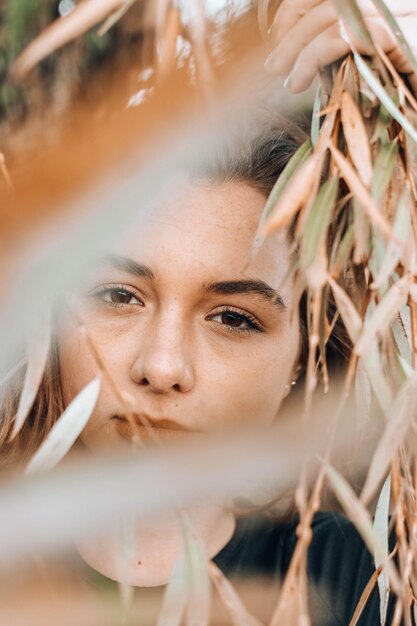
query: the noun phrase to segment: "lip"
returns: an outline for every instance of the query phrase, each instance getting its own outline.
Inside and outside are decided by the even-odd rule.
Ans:
[[[198,432],[184,427],[177,422],[168,418],[156,419],[144,414],[135,414],[134,417],[135,424],[133,426],[129,419],[124,416],[116,415],[111,418],[116,421],[116,429],[123,437],[130,440],[136,435],[143,443],[155,443],[167,441],[176,441],[183,440],[191,435],[195,436]]]

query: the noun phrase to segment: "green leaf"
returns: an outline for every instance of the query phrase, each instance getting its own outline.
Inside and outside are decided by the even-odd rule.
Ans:
[[[301,250],[300,254],[302,267],[307,268],[312,264],[316,256],[319,247],[325,236],[327,228],[331,218],[333,208],[336,201],[339,185],[339,178],[335,176],[323,184],[309,213],[301,243]]]
[[[355,52],[354,57],[357,68],[363,78],[381,102],[393,117],[401,126],[413,141],[417,143],[417,130],[409,121],[394,102],[375,75],[360,55]]]
[[[376,157],[374,167],[374,172],[372,184],[372,196],[376,202],[382,197],[389,182],[392,176],[398,152],[398,145],[396,141],[383,144],[380,148]]]
[[[409,62],[415,74],[417,74],[417,61],[393,14],[392,14],[383,0],[372,0],[373,3],[384,18],[386,23],[390,28],[403,53]]]
[[[314,148],[317,144],[320,128],[320,115],[322,100],[322,93],[321,86],[322,85],[318,84],[315,98],[314,103],[311,122],[311,142]]]

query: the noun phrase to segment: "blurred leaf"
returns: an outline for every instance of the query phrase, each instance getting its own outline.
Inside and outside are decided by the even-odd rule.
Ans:
[[[354,223],[353,223],[355,239],[354,246],[354,263],[358,264],[366,262],[370,255],[371,237],[371,226],[368,217],[359,205],[355,197],[353,198],[352,203]]]
[[[388,472],[392,460],[398,448],[403,441],[410,427],[410,421],[414,414],[415,408],[415,399],[417,396],[417,373],[410,380],[405,383],[399,393],[390,407],[389,412],[390,417],[373,457],[363,489],[361,496],[362,502],[367,502],[372,498],[381,482]]]
[[[324,182],[314,202],[307,219],[301,243],[300,257],[301,261],[301,265],[305,270],[312,264],[317,254],[320,245],[324,240],[337,196],[339,184],[339,180],[336,176]]]
[[[255,242],[255,250],[260,246],[264,239],[264,235],[260,235],[260,233],[264,224],[279,200],[287,185],[295,173],[303,164],[310,155],[312,147],[310,138],[303,144],[302,144],[291,158],[281,174],[278,178],[269,196],[261,217],[259,229],[258,228],[259,235],[257,235]]]
[[[357,356],[364,356],[369,350],[373,341],[377,335],[383,336],[393,319],[407,300],[410,281],[409,275],[406,275],[395,283],[388,291],[376,308],[372,315],[365,321],[362,333],[354,347],[354,351]]]
[[[389,26],[400,48],[410,64],[415,74],[417,74],[417,61],[414,55],[395,18],[383,0],[371,0],[383,17],[385,21]]]
[[[316,147],[319,136],[321,115],[320,114],[321,110],[322,96],[322,92],[320,83],[319,82],[317,89],[313,107],[311,122],[311,142],[314,148]]]
[[[165,591],[162,605],[157,622],[157,626],[180,626],[187,600],[188,594],[188,586],[185,555],[182,551],[176,559],[174,568]]]
[[[377,504],[374,521],[374,529],[380,548],[381,553],[384,557],[384,560],[387,560],[389,555],[389,535],[388,531],[389,521],[389,512],[391,485],[391,479],[389,474],[382,488]],[[378,578],[378,584],[380,596],[380,612],[381,626],[385,626],[389,595],[389,581],[385,571],[383,569]],[[374,553],[375,567],[378,568],[384,566],[379,554]]]
[[[349,162],[337,148],[331,144],[328,144],[333,158],[342,176],[360,205],[366,213],[373,224],[389,239],[392,235],[391,228],[389,224],[382,214],[370,195],[370,194],[359,178],[355,171]]]
[[[124,5],[125,0],[82,0],[71,13],[54,21],[31,42],[13,63],[11,67],[11,74],[16,78],[22,78],[36,65],[47,56],[67,43],[78,37],[116,11]]]
[[[187,626],[195,626],[196,624],[203,626],[208,626],[210,616],[211,588],[208,567],[208,561],[202,543],[188,517],[182,510],[181,515],[185,557],[189,590],[188,601],[186,609],[186,622]]]
[[[40,321],[38,326],[34,331],[31,338],[28,342],[26,360],[27,366],[22,390],[11,436],[11,441],[15,438],[22,428],[31,409],[35,400],[43,376],[49,353],[51,341],[51,324],[49,316]]]
[[[268,42],[268,9],[270,4],[270,0],[258,0],[258,23],[259,29],[263,38],[265,42]]]
[[[363,591],[359,601],[355,609],[354,613],[350,622],[349,621],[349,626],[356,626],[369,599],[375,587],[380,571],[378,568],[372,575]]]
[[[380,352],[378,345],[375,342],[371,347],[367,355],[363,359],[364,366],[366,371],[376,398],[384,414],[388,418],[389,416],[389,410],[392,403],[392,394],[385,375]]]
[[[261,626],[261,623],[247,611],[241,600],[230,582],[219,568],[215,564],[214,562],[209,562],[209,572],[214,585],[230,617],[232,626]]]
[[[333,3],[338,13],[350,30],[366,49],[368,55],[376,54],[376,50],[368,30],[361,11],[356,0],[332,0]]]
[[[371,388],[370,381],[364,366],[363,360],[360,359],[357,366],[355,374],[355,393],[357,412],[357,417],[359,429],[365,425],[369,421],[371,406]]]
[[[333,489],[347,516],[352,522],[362,537],[371,554],[377,555],[378,561],[384,564],[387,569],[393,589],[400,590],[401,584],[393,563],[386,558],[380,546],[374,530],[370,514],[344,477],[332,466],[325,464],[326,473],[332,485]]]
[[[373,180],[372,183],[372,196],[376,202],[382,197],[387,186],[392,176],[398,152],[398,146],[396,141],[387,143],[381,145],[375,160]]]
[[[314,181],[318,173],[317,170],[320,165],[320,160],[313,155],[304,161],[291,178],[263,226],[262,232],[268,235],[278,230],[286,225],[291,221],[298,211],[310,197]]]
[[[342,93],[341,106],[341,116],[344,133],[350,156],[363,183],[368,189],[371,184],[373,174],[371,153],[368,135],[361,113],[358,108],[353,99],[347,91]]]
[[[101,386],[101,378],[97,377],[82,389],[79,393],[68,406],[49,432],[45,439],[28,464],[25,471],[27,475],[48,471],[60,462],[72,446],[86,425],[95,407],[99,394]]]
[[[98,31],[98,35],[101,37],[107,33],[126,13],[134,3],[137,0],[125,0],[122,6],[107,18]]]
[[[417,143],[417,131],[397,106],[384,88],[379,80],[372,71],[367,64],[359,54],[354,53],[355,62],[360,73],[375,94],[392,116],[400,125],[413,141]]]
[[[371,289],[379,289],[391,276],[401,258],[411,230],[411,215],[413,207],[410,202],[410,195],[407,187],[405,187],[397,207],[393,227],[393,233],[394,237],[388,244],[382,265],[378,274],[371,285]]]
[[[351,252],[354,240],[354,228],[351,223],[346,231],[338,247],[332,271],[333,275],[337,277],[345,266],[345,264]]]
[[[360,315],[352,301],[343,289],[329,276],[328,281],[332,289],[337,307],[344,323],[347,331],[352,342],[355,343],[360,335],[362,328],[362,319]]]

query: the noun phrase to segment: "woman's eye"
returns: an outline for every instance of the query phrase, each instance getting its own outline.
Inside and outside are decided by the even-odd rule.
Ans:
[[[211,316],[211,319],[227,327],[231,330],[242,331],[254,331],[258,332],[262,331],[262,328],[255,318],[249,314],[240,313],[232,310],[225,310],[215,315]]]
[[[128,289],[123,287],[113,286],[115,287],[104,287],[97,290],[92,294],[94,298],[111,306],[117,307],[135,305],[143,306],[143,302],[139,299],[137,295]]]

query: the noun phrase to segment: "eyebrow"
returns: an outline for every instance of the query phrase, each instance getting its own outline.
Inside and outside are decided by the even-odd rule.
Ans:
[[[150,268],[144,264],[138,263],[132,259],[116,254],[106,254],[99,258],[101,263],[123,272],[153,280],[154,278],[154,274]]]
[[[236,280],[217,282],[211,282],[205,285],[205,289],[210,292],[223,295],[244,294],[255,294],[268,301],[276,305],[281,311],[285,311],[287,307],[284,300],[280,294],[268,284],[260,280],[248,279],[246,280]]]

